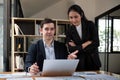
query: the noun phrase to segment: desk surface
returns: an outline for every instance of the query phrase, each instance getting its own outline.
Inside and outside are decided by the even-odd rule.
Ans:
[[[103,71],[94,71],[95,72],[98,74],[105,74],[113,76],[120,79],[120,75],[114,73]],[[0,74],[12,74],[12,72],[0,72]],[[28,76],[31,78],[34,80],[35,80],[36,77],[40,77],[38,76]],[[7,80],[4,78],[0,78],[0,80]],[[26,77],[28,77],[27,75]],[[87,70],[87,72],[88,72],[88,71]],[[93,71],[92,71],[92,72],[93,72]]]

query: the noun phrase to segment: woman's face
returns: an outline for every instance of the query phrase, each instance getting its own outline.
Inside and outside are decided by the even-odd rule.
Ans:
[[[81,21],[81,16],[78,12],[74,11],[70,11],[68,16],[69,16],[70,23],[76,26],[80,25]]]

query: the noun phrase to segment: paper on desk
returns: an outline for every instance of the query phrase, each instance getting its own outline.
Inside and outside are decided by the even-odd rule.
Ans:
[[[94,75],[87,75],[83,76],[87,79],[85,80],[120,80],[120,79],[114,77],[109,75],[103,74],[98,74]]]
[[[12,77],[11,74],[0,74],[0,78],[8,78]]]
[[[8,74],[0,74],[0,78],[9,78],[22,77],[31,76],[30,73],[22,72],[14,72],[16,73]]]
[[[38,77],[34,79],[37,80],[86,80],[84,78],[78,77],[71,77],[73,76],[69,77],[68,76],[66,77]]]
[[[96,75],[97,73],[93,71],[87,71],[89,72],[85,71],[87,72],[75,72],[74,71],[73,76],[77,76],[88,75]]]
[[[120,80],[120,79],[117,78],[106,74],[98,74],[95,72],[76,72],[72,75],[75,76],[81,76],[85,78],[85,80]]]
[[[5,79],[8,80],[34,80],[31,78],[7,78],[9,79]]]
[[[12,73],[11,76],[14,77],[20,77],[27,76],[31,76],[30,73],[22,72],[14,72],[16,73]]]

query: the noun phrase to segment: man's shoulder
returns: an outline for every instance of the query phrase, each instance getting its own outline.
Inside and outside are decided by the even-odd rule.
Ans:
[[[42,43],[42,42],[41,38],[40,40],[35,40],[33,43],[32,41],[32,45],[38,45]]]

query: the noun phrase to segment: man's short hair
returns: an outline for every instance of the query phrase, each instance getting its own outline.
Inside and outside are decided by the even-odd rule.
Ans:
[[[40,27],[41,26],[42,29],[43,27],[43,25],[49,23],[53,23],[55,28],[56,28],[55,21],[53,21],[53,20],[49,18],[45,18],[41,23]]]

